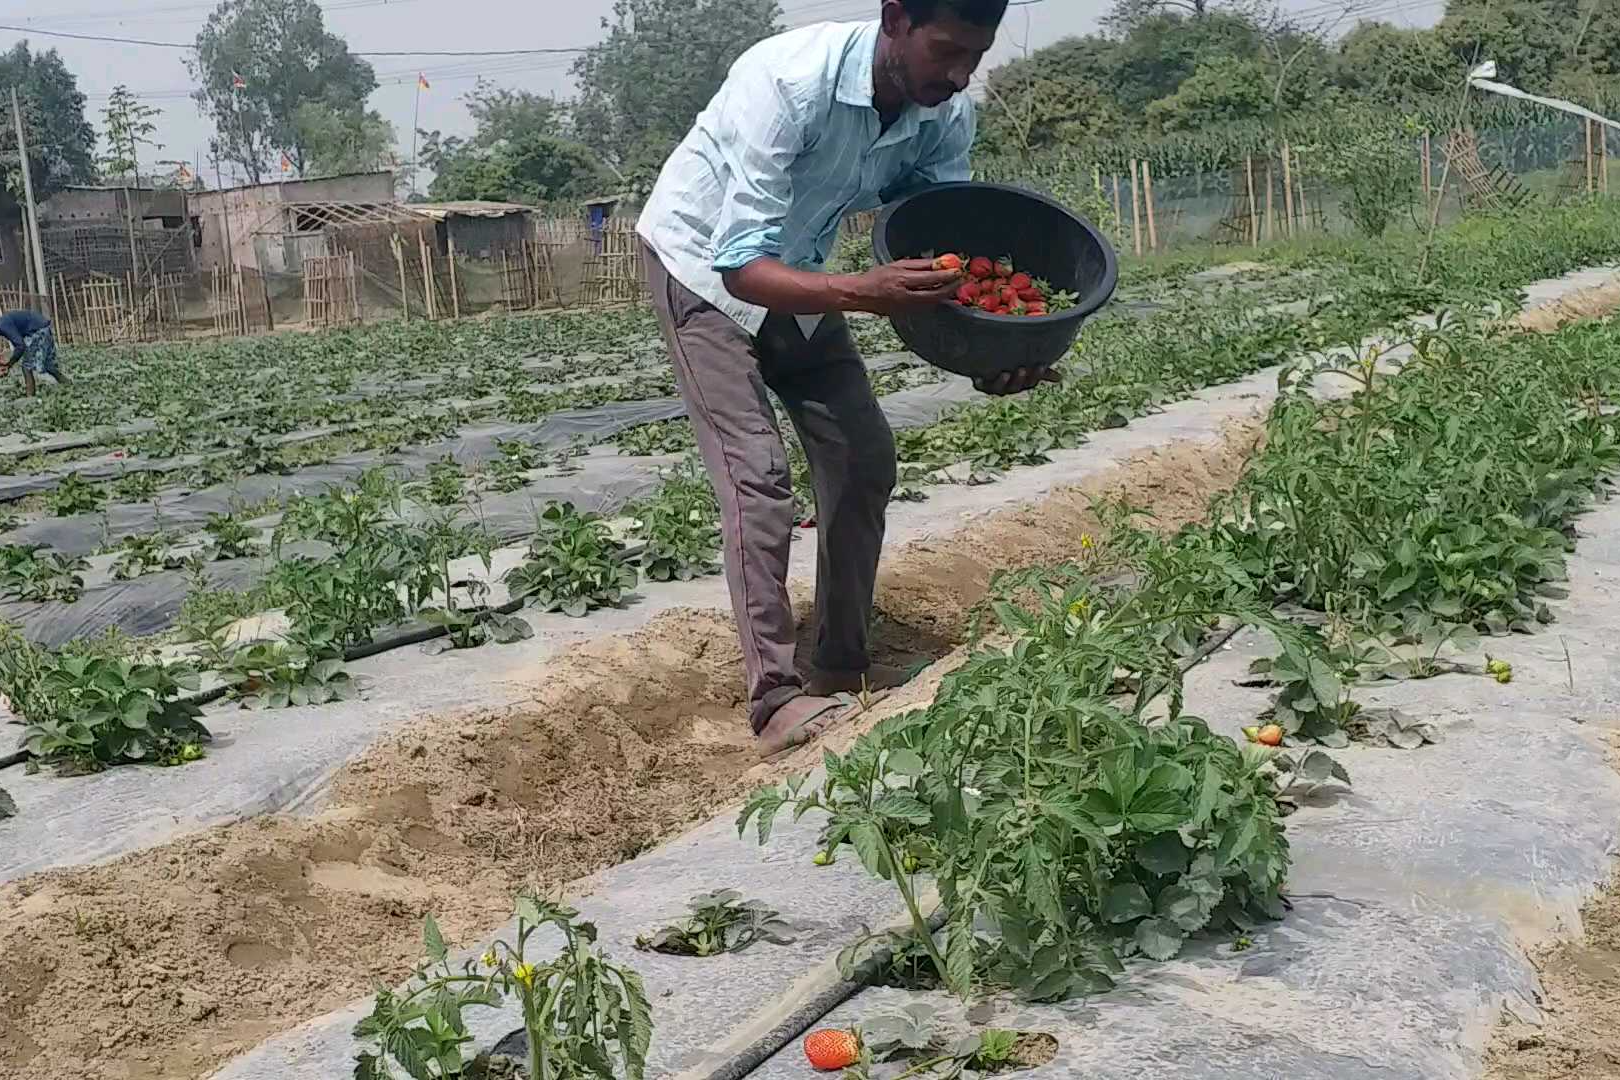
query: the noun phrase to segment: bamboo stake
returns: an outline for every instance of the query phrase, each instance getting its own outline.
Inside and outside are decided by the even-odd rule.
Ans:
[[[1308,218],[1308,207],[1304,182],[1304,170],[1295,150],[1290,152],[1293,157],[1293,164],[1292,169],[1297,190],[1296,205],[1298,217],[1298,232],[1303,233],[1306,229]]]
[[[1425,131],[1422,136],[1421,147],[1421,163],[1422,185],[1425,201],[1425,214],[1427,215],[1432,199],[1432,160],[1431,137],[1429,132]]]
[[[432,257],[424,233],[418,232],[418,239],[424,287],[424,305],[427,317],[430,321],[438,319],[437,300],[434,287]]]
[[[351,250],[348,254],[348,285],[352,306],[353,319],[357,324],[363,321],[358,285],[359,279],[357,269],[355,252]]]
[[[1247,199],[1248,199],[1251,246],[1258,246],[1259,239],[1258,230],[1258,220],[1252,155],[1247,155],[1246,163]]]
[[[1143,179],[1147,226],[1150,250],[1157,253],[1160,249],[1160,245],[1156,225],[1156,218],[1151,174],[1149,162],[1145,160],[1141,163]]]
[[[1133,249],[1136,256],[1140,257],[1143,253],[1143,239],[1141,233],[1141,195],[1138,171],[1138,163],[1136,159],[1132,159],[1130,163],[1131,174],[1132,230]]]
[[[403,250],[402,240],[397,230],[391,238],[391,245],[397,264],[403,310],[403,317],[407,322],[410,317],[409,297]]]
[[[1592,120],[1586,120],[1585,125],[1587,192],[1589,196],[1595,193],[1595,180],[1593,136],[1593,124]]]
[[[1116,174],[1112,174],[1113,210],[1115,217],[1115,228],[1116,246],[1123,247],[1123,238],[1124,220],[1122,210],[1121,187],[1120,177]]]
[[[1272,162],[1268,160],[1266,165],[1265,186],[1265,213],[1264,234],[1265,240],[1272,241],[1276,240],[1276,221],[1274,209],[1274,179]]]
[[[1293,191],[1293,176],[1291,162],[1291,153],[1289,145],[1285,140],[1282,149],[1282,169],[1283,175],[1285,220],[1284,227],[1284,235],[1291,236],[1295,233],[1295,203]]]
[[[447,231],[447,255],[449,266],[453,317],[457,319],[461,318],[461,312],[456,261],[456,250],[454,238]]]
[[[1605,195],[1609,194],[1609,167],[1607,145],[1607,128],[1600,126],[1597,131],[1598,137],[1599,165],[1600,169],[1599,178],[1599,191]]]

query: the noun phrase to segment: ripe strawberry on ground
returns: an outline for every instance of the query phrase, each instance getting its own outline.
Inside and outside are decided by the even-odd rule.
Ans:
[[[860,1045],[857,1036],[852,1031],[823,1029],[811,1033],[805,1040],[803,1046],[806,1057],[812,1067],[820,1071],[834,1071],[847,1068],[860,1060]]]
[[[1256,741],[1262,745],[1277,747],[1282,743],[1284,736],[1284,731],[1278,724],[1262,726],[1256,736]]]

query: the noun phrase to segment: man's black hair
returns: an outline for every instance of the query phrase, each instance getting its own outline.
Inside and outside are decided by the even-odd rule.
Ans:
[[[1008,7],[1009,0],[901,0],[903,8],[914,24],[922,25],[948,14],[970,24],[982,27],[998,27]]]

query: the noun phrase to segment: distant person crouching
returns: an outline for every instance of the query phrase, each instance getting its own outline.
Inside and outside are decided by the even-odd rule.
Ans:
[[[20,362],[23,366],[26,395],[34,397],[37,389],[36,375],[42,372],[50,375],[57,383],[65,383],[66,379],[58,367],[56,356],[56,346],[51,321],[42,314],[29,310],[14,310],[0,316],[0,336],[11,343],[13,350],[9,359],[0,370],[0,378],[9,373],[10,368]]]

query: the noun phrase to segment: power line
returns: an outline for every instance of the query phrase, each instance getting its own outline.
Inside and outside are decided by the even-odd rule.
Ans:
[[[578,54],[587,51],[588,47],[488,50],[394,50],[368,51],[350,50],[350,55],[361,57],[487,57]],[[107,35],[87,34],[14,25],[0,24],[0,31],[8,31],[28,36],[34,35],[66,39],[191,51],[198,47],[193,43],[183,43]]]

